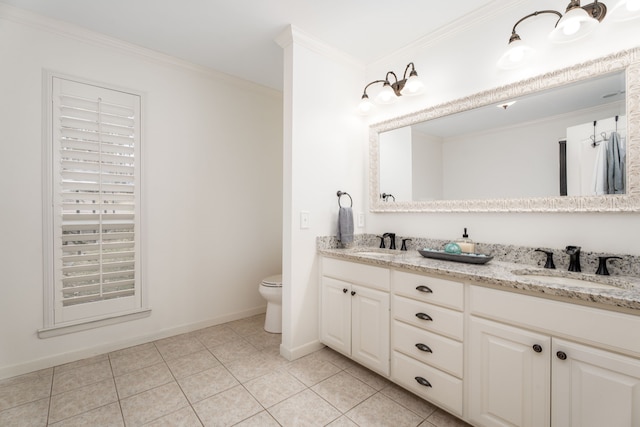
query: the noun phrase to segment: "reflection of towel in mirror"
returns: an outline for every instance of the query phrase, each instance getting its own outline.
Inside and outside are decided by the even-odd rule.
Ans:
[[[338,217],[338,229],[337,238],[341,243],[346,244],[353,242],[354,225],[353,220],[353,213],[351,207],[340,207]]]
[[[626,151],[622,142],[620,136],[617,132],[612,132],[609,139],[606,150],[607,156],[607,194],[621,194],[625,192],[625,163]]]
[[[596,154],[596,159],[594,164],[593,177],[593,194],[598,195],[607,194],[607,155],[606,150],[607,142],[603,141],[595,146]]]

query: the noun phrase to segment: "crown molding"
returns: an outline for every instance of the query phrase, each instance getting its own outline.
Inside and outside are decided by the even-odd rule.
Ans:
[[[319,39],[301,30],[292,24],[273,40],[284,49],[293,44],[297,44],[332,60],[364,71],[365,67],[364,63],[336,48],[319,40]]]
[[[282,97],[282,92],[217,70],[203,66],[146,48],[95,32],[76,25],[60,21],[23,9],[0,3],[0,18],[9,21],[77,41],[103,48],[111,49],[143,59],[161,65],[197,73],[213,79],[220,80],[236,86],[262,93],[267,96]]]

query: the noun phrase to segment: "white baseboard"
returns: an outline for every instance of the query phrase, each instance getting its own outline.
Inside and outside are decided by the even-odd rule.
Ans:
[[[221,316],[204,321],[165,329],[141,336],[133,338],[116,341],[92,347],[61,354],[48,356],[35,360],[0,368],[0,379],[8,378],[39,370],[45,369],[118,350],[172,336],[190,332],[200,329],[225,323],[259,314],[265,313],[266,305]]]
[[[325,347],[320,341],[316,340],[311,342],[295,348],[294,349],[290,349],[286,347],[282,344],[280,346],[280,354],[285,358],[290,361],[297,359],[312,353]]]

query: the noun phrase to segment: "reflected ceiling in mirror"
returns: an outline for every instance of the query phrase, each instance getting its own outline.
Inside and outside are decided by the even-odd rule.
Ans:
[[[638,147],[639,143],[640,93],[639,49],[633,49],[437,106],[406,116],[373,125],[370,129],[370,207],[373,212],[483,212],[640,211],[639,191],[640,187]],[[595,195],[591,176],[585,179],[585,167],[579,165],[570,149],[565,161],[566,169],[563,191],[559,142],[571,134],[570,141],[579,141],[565,146],[584,147],[585,154],[592,157],[596,147],[586,146],[593,133],[593,120],[597,121],[595,138],[609,137],[614,129],[626,137],[626,187],[623,194]]]

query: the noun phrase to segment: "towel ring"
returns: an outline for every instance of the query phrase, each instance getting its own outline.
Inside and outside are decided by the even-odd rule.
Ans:
[[[353,205],[353,201],[349,193],[338,190],[337,192],[338,202],[339,207],[343,207],[340,202],[340,200],[341,196],[345,195],[349,197],[350,201],[350,207],[354,206]]]

